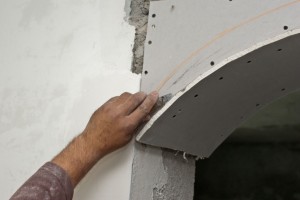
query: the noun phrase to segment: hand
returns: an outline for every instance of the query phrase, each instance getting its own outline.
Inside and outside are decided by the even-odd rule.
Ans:
[[[95,111],[82,134],[78,136],[60,153],[51,161],[66,171],[70,178],[74,188],[85,175],[97,162],[100,159],[107,154],[123,146],[129,142],[133,136],[138,126],[149,117],[149,114],[158,99],[158,92],[153,92],[148,95],[142,92],[135,93],[137,94],[124,93],[120,96],[111,99]]]
[[[111,99],[94,112],[84,132],[93,144],[93,145],[98,147],[100,151],[104,151],[107,153],[111,152],[123,146],[129,142],[132,138],[137,129],[140,124],[150,118],[149,114],[156,102],[157,102],[158,96],[157,92],[153,92],[149,96],[142,92],[135,93],[137,94],[123,93],[121,96],[115,97]]]

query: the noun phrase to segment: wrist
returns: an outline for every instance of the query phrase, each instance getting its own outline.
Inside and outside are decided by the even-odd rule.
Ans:
[[[92,160],[99,160],[107,154],[108,154],[108,150],[104,143],[98,139],[96,133],[88,131],[84,131],[79,137],[79,141],[80,139],[82,144],[83,144],[85,151]]]
[[[78,183],[89,170],[104,156],[105,156],[105,152],[101,146],[96,144],[95,140],[88,134],[84,132],[75,138],[73,140],[65,149],[51,161],[56,164],[65,170],[69,176],[71,180],[74,188]]]

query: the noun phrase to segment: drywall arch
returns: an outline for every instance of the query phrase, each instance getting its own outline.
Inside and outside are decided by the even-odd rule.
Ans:
[[[138,141],[151,145],[179,150],[202,157],[208,157],[230,134],[237,127],[246,119],[260,108],[276,99],[300,88],[300,22],[295,19],[296,16],[300,17],[300,1],[244,1],[240,1],[234,7],[227,2],[213,1],[206,2],[193,0],[183,1],[176,0],[172,1],[152,2],[147,36],[148,46],[146,46],[144,67],[146,71],[142,79],[142,90],[147,91],[158,89],[161,96],[171,98],[143,128],[137,138]],[[215,24],[204,31],[196,27],[204,24],[194,24],[194,20],[210,19],[210,24]],[[176,32],[172,32],[166,37],[166,31],[176,27],[183,27]],[[196,13],[197,8],[204,7],[208,8],[202,13]],[[210,12],[211,7],[220,12],[218,14]],[[204,35],[203,39],[196,40],[198,35]],[[187,25],[182,23],[187,22],[194,25]],[[213,21],[220,18],[224,21]],[[164,23],[168,27],[162,29]],[[160,26],[160,30],[153,30]],[[235,16],[235,12],[241,14]],[[234,14],[229,17],[228,13]],[[160,15],[161,19],[157,20]]]

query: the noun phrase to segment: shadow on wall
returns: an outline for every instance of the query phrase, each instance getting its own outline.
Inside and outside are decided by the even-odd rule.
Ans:
[[[277,101],[262,110],[244,124],[231,135],[208,160],[199,160],[197,163],[195,189],[195,200],[254,200],[279,200],[283,199],[296,200],[300,200],[300,102],[300,92],[292,94]]]

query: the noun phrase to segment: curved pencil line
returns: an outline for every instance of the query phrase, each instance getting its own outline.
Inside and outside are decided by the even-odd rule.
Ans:
[[[179,69],[183,67],[186,63],[197,55],[202,51],[218,40],[222,38],[229,33],[230,33],[243,26],[257,20],[258,19],[262,17],[277,11],[293,5],[297,3],[300,3],[300,0],[296,0],[282,5],[278,7],[268,10],[260,14],[242,22],[228,29],[227,29],[220,33],[216,35],[213,39],[209,41],[201,47],[195,51],[191,53],[188,57],[174,68],[169,75],[166,76],[159,84],[156,88],[155,90],[158,91],[160,91],[165,84],[174,76]]]

